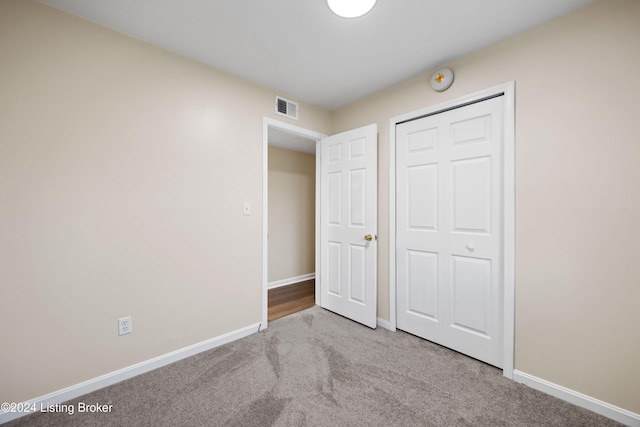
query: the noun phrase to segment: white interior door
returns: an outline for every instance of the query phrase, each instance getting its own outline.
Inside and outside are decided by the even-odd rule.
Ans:
[[[495,98],[396,125],[396,190],[397,200],[396,221],[397,327],[401,329],[499,367],[503,365],[503,285],[502,270],[503,137],[503,104],[501,99]]]
[[[377,247],[377,125],[373,124],[322,139],[320,143],[320,188],[321,192],[320,245],[320,299],[322,307],[375,329],[377,318],[377,294],[376,271]]]

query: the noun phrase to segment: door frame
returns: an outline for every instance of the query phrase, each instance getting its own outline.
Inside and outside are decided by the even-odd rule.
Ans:
[[[443,112],[488,98],[502,95],[503,105],[503,197],[503,260],[504,312],[503,321],[504,325],[503,340],[503,376],[513,380],[515,345],[515,80],[500,85],[395,117],[390,119],[389,132],[389,176],[390,180],[389,217],[389,275],[390,329],[395,332],[397,323],[396,287],[396,126],[400,123]]]
[[[262,186],[262,318],[259,330],[262,331],[268,327],[268,199],[268,142],[269,128],[273,128],[307,138],[316,140],[316,178],[315,197],[316,201],[315,218],[315,240],[316,252],[315,259],[316,283],[319,283],[320,253],[320,239],[319,235],[320,231],[320,192],[319,167],[320,163],[319,148],[320,140],[328,135],[280,121],[269,117],[263,117],[263,163]],[[319,286],[316,286],[315,299],[316,304],[320,305],[320,297]]]

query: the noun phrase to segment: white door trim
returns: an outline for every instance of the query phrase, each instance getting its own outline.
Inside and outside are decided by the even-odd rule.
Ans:
[[[503,376],[513,379],[514,364],[515,300],[515,81],[507,83],[439,104],[391,118],[389,127],[390,137],[389,159],[390,181],[389,232],[389,246],[390,330],[396,330],[396,223],[396,125],[402,122],[433,114],[491,97],[501,95],[504,103],[504,145],[503,149],[504,187],[503,235],[504,259],[503,269],[504,281],[504,332],[503,343],[504,347],[503,370]]]
[[[291,133],[297,134],[304,137],[316,140],[316,147],[318,147],[319,141],[327,135],[267,117],[263,117],[263,163],[262,186],[262,277],[262,320],[260,326],[260,330],[266,329],[268,325],[268,214],[268,136],[269,128],[274,128]],[[317,166],[316,171],[316,257],[315,264],[317,273],[319,270],[319,256],[320,252],[319,247],[320,242],[319,233],[320,227],[319,218],[320,206],[319,202],[320,192],[318,175],[320,170]],[[319,286],[316,286],[316,304],[320,304]],[[319,165],[318,151],[316,151],[316,165]],[[316,281],[320,277],[316,272]]]

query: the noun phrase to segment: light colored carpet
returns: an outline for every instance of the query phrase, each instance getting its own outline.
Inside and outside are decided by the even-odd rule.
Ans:
[[[500,370],[424,340],[402,332],[391,332],[380,328],[372,330],[317,307],[271,322],[265,331],[86,395],[68,403],[76,405],[80,402],[113,404],[112,412],[105,414],[35,414],[10,422],[7,426],[276,426],[611,426],[619,424],[593,413],[504,378]]]

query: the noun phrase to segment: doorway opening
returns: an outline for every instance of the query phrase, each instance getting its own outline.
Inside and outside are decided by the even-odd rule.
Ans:
[[[319,303],[319,297],[315,284],[317,245],[316,231],[317,219],[316,144],[325,135],[265,117],[263,132],[263,312],[262,330],[267,327],[267,322],[304,309]]]

